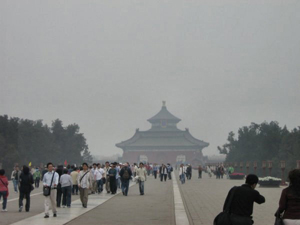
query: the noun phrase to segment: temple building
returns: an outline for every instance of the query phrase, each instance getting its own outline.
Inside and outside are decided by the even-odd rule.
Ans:
[[[152,125],[151,129],[144,131],[137,129],[133,137],[115,145],[123,150],[123,154],[122,161],[132,163],[136,162],[163,163],[179,164],[180,163],[189,163],[195,166],[206,163],[201,150],[210,144],[195,138],[190,134],[189,129],[181,130],[177,128],[177,124],[182,120],[172,115],[167,109],[166,104],[164,101],[160,112],[148,120]]]

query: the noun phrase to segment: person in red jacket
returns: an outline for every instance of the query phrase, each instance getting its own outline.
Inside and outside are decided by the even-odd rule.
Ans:
[[[6,176],[5,175],[5,171],[6,170],[2,169],[0,171],[0,200],[2,196],[3,198],[3,202],[2,206],[3,204],[2,212],[7,212],[7,200],[9,193],[8,184],[8,180]]]

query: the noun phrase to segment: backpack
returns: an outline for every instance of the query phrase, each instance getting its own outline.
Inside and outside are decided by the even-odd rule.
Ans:
[[[128,169],[124,169],[123,177],[121,178],[125,179],[129,179],[129,174]]]

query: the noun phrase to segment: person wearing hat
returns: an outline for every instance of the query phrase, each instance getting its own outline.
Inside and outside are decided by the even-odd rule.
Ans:
[[[136,170],[136,174],[138,178],[138,179],[140,194],[140,195],[144,195],[144,182],[146,181],[147,177],[147,172],[145,168],[144,169],[144,165],[142,162],[139,164],[139,168]]]

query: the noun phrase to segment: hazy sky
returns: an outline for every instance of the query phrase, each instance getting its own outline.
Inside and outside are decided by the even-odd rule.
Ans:
[[[167,110],[183,120],[178,124],[181,129],[188,127],[195,137],[210,143],[204,154],[217,154],[217,146],[225,143],[229,132],[251,123],[275,120],[291,129],[300,125],[300,1],[279,0],[238,0],[234,1],[222,0],[181,0],[118,1],[96,0],[59,0],[27,1],[1,0],[0,8],[0,114],[36,120],[40,119],[49,124],[58,117],[66,124],[77,123],[87,139],[91,152],[97,155],[109,155],[123,152],[114,145],[129,138],[134,134],[136,127],[143,131],[151,127],[147,120],[160,110],[162,100],[167,101]]]

